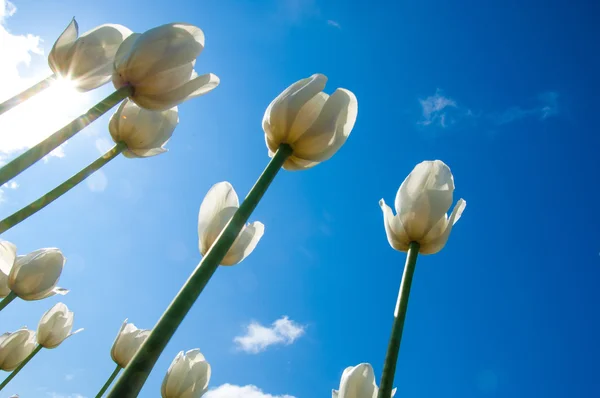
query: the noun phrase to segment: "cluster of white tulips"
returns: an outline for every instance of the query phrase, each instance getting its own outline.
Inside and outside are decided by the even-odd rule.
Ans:
[[[194,69],[196,59],[204,47],[205,38],[201,28],[183,23],[165,24],[139,35],[120,25],[102,25],[80,36],[74,19],[54,45],[48,57],[53,75],[0,105],[0,115],[46,87],[55,79],[69,79],[79,91],[88,91],[112,81],[116,91],[75,120],[0,169],[0,186],[42,158],[111,108],[122,102],[107,126],[115,146],[95,161],[42,197],[0,221],[0,234],[48,205],[118,155],[140,158],[162,154],[179,121],[178,104],[209,92],[219,85],[219,78],[213,74],[198,75]],[[100,397],[113,385],[107,397],[124,398],[137,396],[163,350],[218,267],[238,264],[251,254],[266,230],[261,222],[248,223],[250,216],[280,169],[305,170],[329,159],[343,146],[353,129],[358,113],[357,99],[351,91],[339,87],[330,96],[324,92],[327,80],[324,75],[315,74],[291,85],[271,102],[264,114],[263,128],[270,161],[242,204],[230,182],[220,182],[211,187],[200,206],[198,221],[199,249],[203,258],[152,330],[142,330],[124,321],[110,352],[116,368],[96,396]],[[449,218],[447,213],[453,203],[454,181],[448,165],[436,160],[419,163],[401,185],[395,199],[396,214],[381,200],[386,236],[392,248],[407,253],[407,260],[394,315],[394,322],[380,385],[376,384],[373,368],[367,363],[345,369],[338,390],[333,390],[332,398],[391,398],[394,394],[393,381],[412,278],[418,253],[431,254],[439,252],[445,245],[453,226],[463,213],[466,203],[459,199]],[[57,286],[66,259],[58,248],[44,248],[20,257],[13,243],[0,240],[0,311],[17,297],[25,301],[40,300],[58,294],[65,295],[68,291]],[[54,349],[73,333],[73,315],[64,304],[58,303],[43,315],[36,332],[24,328],[0,336],[0,369],[12,372],[0,386],[0,390],[43,348]],[[178,354],[167,371],[161,389],[162,398],[200,397],[207,391],[212,369],[198,348]]]

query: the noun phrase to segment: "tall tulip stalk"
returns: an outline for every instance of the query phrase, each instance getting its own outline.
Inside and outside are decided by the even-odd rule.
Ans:
[[[385,229],[388,240],[393,249],[408,253],[396,305],[392,329],[384,364],[380,386],[377,398],[387,398],[391,396],[397,362],[412,282],[418,254],[435,254],[445,246],[453,226],[459,220],[467,203],[461,198],[457,203],[448,219],[447,212],[453,202],[454,178],[448,166],[440,160],[423,162],[417,165],[401,185],[396,196],[395,205],[397,214],[395,216],[390,207],[386,205],[383,199],[379,202],[383,212]]]
[[[0,221],[0,233],[5,232],[45,207],[76,186],[81,182],[122,153],[128,158],[140,158],[158,155],[167,151],[164,147],[171,137],[179,121],[177,107],[162,111],[152,111],[141,108],[131,101],[126,99],[122,103],[109,122],[109,130],[112,138],[116,145],[90,164],[61,184],[36,200],[4,219]]]
[[[266,142],[271,160],[243,202],[233,214],[229,213],[230,218],[214,242],[159,320],[147,339],[108,395],[111,398],[125,398],[137,396],[163,350],[203,290],[218,267],[228,255],[232,247],[238,240],[251,214],[281,168],[292,170],[300,170],[312,167],[332,157],[346,141],[355,123],[358,107],[356,97],[348,90],[338,89],[330,96],[322,92],[328,79],[324,75],[316,74],[292,85],[273,100],[266,110],[263,120],[263,127]]]

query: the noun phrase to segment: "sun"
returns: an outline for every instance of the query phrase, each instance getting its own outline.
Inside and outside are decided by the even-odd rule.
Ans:
[[[82,93],[76,90],[74,82],[67,79],[57,79],[47,88],[16,107],[5,113],[0,118],[0,131],[6,131],[0,138],[0,156],[3,152],[6,155],[32,147],[89,109],[90,105],[90,99],[88,93]],[[61,157],[61,151],[56,151],[53,155]]]

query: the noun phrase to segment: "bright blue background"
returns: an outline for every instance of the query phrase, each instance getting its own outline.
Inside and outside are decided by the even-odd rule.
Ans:
[[[305,172],[281,172],[251,219],[264,222],[267,232],[254,253],[239,266],[219,270],[164,353],[140,397],[156,397],[166,368],[178,351],[199,347],[213,365],[212,386],[253,384],[272,394],[289,394],[300,398],[328,397],[345,367],[370,361],[379,379],[405,256],[391,249],[386,240],[378,200],[383,197],[390,205],[402,180],[421,160],[442,159],[453,169],[457,196],[469,202],[446,247],[437,255],[419,258],[396,378],[397,397],[518,397],[600,397],[599,245],[598,134],[598,5],[591,1],[492,0],[375,2],[369,1],[148,1],[17,0],[18,12],[8,22],[13,32],[41,35],[47,52],[74,14],[83,32],[105,22],[121,23],[138,32],[174,20],[194,23],[206,31],[206,48],[196,64],[200,73],[215,72],[223,82],[213,93],[180,106],[181,123],[164,156],[143,160],[116,159],[103,169],[109,181],[105,192],[90,192],[85,183],[2,237],[18,244],[20,254],[47,245],[61,248],[69,259],[59,285],[73,289],[63,300],[76,314],[76,326],[87,328],[55,351],[42,352],[4,392],[37,398],[53,392],[93,397],[113,368],[108,351],[124,318],[150,329],[200,258],[197,247],[197,211],[210,185],[228,179],[243,198],[268,161],[260,120],[268,103],[289,84],[317,72],[329,75],[328,92],[342,86],[353,91],[359,99],[359,116],[349,141],[332,160]],[[92,137],[83,134],[70,141],[66,158],[39,164],[17,178],[20,186],[0,207],[3,217],[40,195],[98,156]],[[284,314],[307,327],[306,334],[290,346],[272,347],[257,356],[235,351],[232,341],[252,319],[267,325]],[[452,125],[423,125],[420,101],[438,90],[474,115],[459,117]],[[58,299],[34,303],[16,302],[1,313],[2,332],[24,325],[34,328],[41,314]],[[538,95],[549,91],[559,94],[556,114],[544,119],[534,111],[503,125],[494,121],[508,109],[536,109]],[[334,19],[342,29],[326,23]]]

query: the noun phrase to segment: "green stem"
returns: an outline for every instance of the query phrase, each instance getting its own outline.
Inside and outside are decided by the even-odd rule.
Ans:
[[[101,398],[108,388],[112,383],[122,368],[118,365],[117,365],[114,371],[100,390],[96,396],[96,398]]]
[[[43,348],[42,345],[38,345],[29,356],[22,361],[17,368],[14,369],[11,373],[0,385],[0,391],[11,381],[28,362]]]
[[[49,87],[56,77],[54,74],[53,74],[20,93],[9,99],[1,103],[0,104],[0,115],[6,112],[40,92]]]
[[[241,205],[215,242],[200,262],[161,317],[144,343],[137,352],[109,394],[108,398],[130,398],[137,397],[158,358],[184,318],[205,287],[248,220],[251,214],[286,160],[292,153],[291,147],[286,144],[282,144],[257,181]]]
[[[97,104],[85,113],[74,120],[44,140],[17,157],[0,169],[0,186],[1,186],[16,176],[41,159],[105,113],[133,92],[132,86],[124,86],[113,93]]]
[[[411,242],[408,249],[406,262],[396,305],[391,335],[388,346],[380,385],[378,394],[378,398],[390,398],[392,391],[397,362],[403,330],[408,304],[412,281],[415,269],[420,246],[418,242]]]
[[[16,298],[18,296],[13,292],[11,291],[5,298],[0,301],[0,311],[2,310]]]
[[[19,223],[42,209],[67,192],[110,161],[126,149],[126,143],[120,142],[108,151],[86,167],[55,188],[33,202],[9,216],[0,222],[0,233],[5,232]]]

